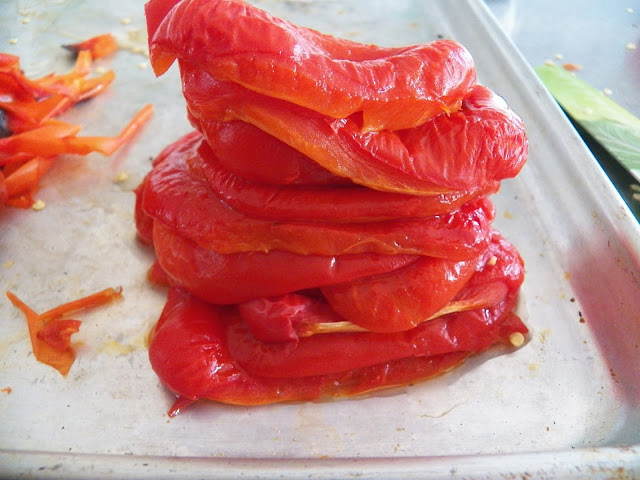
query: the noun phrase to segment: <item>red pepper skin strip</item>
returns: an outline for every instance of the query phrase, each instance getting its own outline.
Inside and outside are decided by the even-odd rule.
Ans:
[[[105,90],[115,79],[114,71],[108,71],[99,77],[86,79],[78,79],[72,91],[67,88],[62,89],[64,93],[56,92],[48,93],[40,99],[36,95],[26,100],[16,100],[0,102],[0,107],[9,113],[8,126],[10,131],[15,134],[22,133],[38,127],[49,119],[60,115],[64,113],[77,103],[93,97]]]
[[[37,360],[54,368],[60,372],[63,376],[67,375],[76,357],[75,351],[71,348],[70,344],[63,344],[61,349],[60,345],[52,346],[52,342],[41,339],[37,334],[47,326],[41,320],[38,314],[30,308],[11,292],[6,292],[7,296],[13,305],[20,309],[25,316],[27,321],[34,355]]]
[[[80,322],[76,320],[62,319],[60,317],[83,310],[103,305],[121,297],[121,288],[116,289],[108,288],[94,294],[66,303],[40,314],[35,312],[10,291],[5,293],[15,307],[21,310],[26,317],[33,351],[36,360],[53,367],[66,377],[77,355],[70,343],[70,336],[79,330]]]
[[[498,182],[490,184],[484,190],[469,192],[459,192],[429,196],[408,195],[398,193],[382,192],[356,185],[336,187],[332,186],[278,187],[247,182],[223,169],[218,159],[211,151],[207,143],[201,142],[197,145],[198,155],[189,157],[190,168],[208,181],[211,188],[218,197],[235,210],[252,217],[288,221],[366,222],[403,218],[424,217],[448,213],[457,209],[474,198],[497,192]]]
[[[41,330],[37,334],[38,339],[41,340],[56,350],[63,351],[68,348],[71,348],[70,343],[70,339],[71,335],[79,331],[81,322],[77,320],[65,319],[67,320],[60,320],[49,323]]]
[[[122,298],[122,286],[115,288],[108,288],[86,296],[79,299],[68,302],[53,308],[39,315],[41,319],[46,322],[59,317],[76,313],[88,309],[95,308],[113,301]]]
[[[7,126],[13,134],[17,134],[31,130],[40,126],[42,123],[67,109],[73,102],[67,97],[56,94],[39,101],[31,100],[25,102],[17,101],[4,101],[0,102],[0,108],[9,114]]]
[[[153,243],[156,253],[157,261],[169,278],[172,285],[182,287],[200,298],[215,304],[233,304],[260,297],[279,295],[294,291],[354,280],[361,277],[393,271],[417,261],[420,257],[409,255],[381,255],[366,253],[336,256],[302,255],[282,251],[221,254],[203,248],[156,222],[153,229]]]
[[[292,401],[306,401],[337,397],[351,396],[385,388],[404,385],[436,376],[460,363],[468,356],[468,352],[457,352],[429,357],[414,357],[337,374],[300,378],[289,378],[277,379],[260,377],[249,374],[236,363],[229,352],[226,340],[226,332],[230,310],[203,302],[181,290],[171,289],[164,309],[150,339],[149,356],[152,367],[164,384],[179,397],[168,413],[173,416],[190,403],[199,399],[207,399],[225,403],[241,405],[260,405]]]
[[[73,52],[77,53],[83,50],[88,50],[91,54],[93,60],[107,56],[117,51],[118,47],[117,41],[113,35],[109,33],[105,34],[102,34],[74,44],[63,45],[64,48]]]
[[[427,44],[396,48],[384,48],[335,38],[276,18],[257,8],[239,0],[182,0],[167,12],[168,2],[151,0],[144,8],[148,16],[150,59],[156,75],[164,73],[176,59],[186,59],[201,66],[217,79],[236,83],[264,95],[285,100],[334,118],[344,118],[362,111],[363,131],[394,130],[414,127],[440,114],[457,110],[464,95],[476,82],[475,68],[470,54],[460,45],[447,39]],[[164,19],[157,20],[164,13]]]
[[[4,179],[2,205],[27,208],[33,204],[33,196],[38,187],[38,181],[55,157],[62,154],[74,154],[85,155],[95,151],[110,156],[135,134],[149,119],[154,108],[149,104],[140,110],[117,137],[77,137],[81,127],[53,119],[80,101],[91,98],[104,90],[113,80],[115,76],[111,70],[96,78],[84,78],[91,72],[92,56],[90,50],[80,50],[72,71],[62,75],[50,74],[36,80],[26,78],[20,68],[18,57],[0,53],[0,90],[5,94],[0,102],[2,116],[0,128],[0,166]]]
[[[59,123],[54,125],[47,123],[42,127],[19,134],[0,139],[0,164],[4,155],[14,155],[18,153],[25,153],[50,157],[62,154],[71,154],[86,155],[95,151],[108,156],[112,154],[132,137],[149,119],[153,111],[153,106],[149,104],[142,108],[116,137],[78,137],[67,132],[80,127]]]
[[[455,259],[467,259],[476,256],[488,245],[493,208],[489,200],[482,198],[465,204],[461,209],[450,214],[419,219],[406,219],[364,223],[280,222],[252,218],[234,211],[221,201],[210,189],[208,183],[188,170],[187,159],[177,155],[170,157],[155,167],[146,178],[142,193],[142,208],[146,215],[189,238],[205,248],[221,253],[282,250],[305,255],[341,255],[367,252],[385,254],[416,254]]]
[[[2,209],[5,204],[5,203],[8,198],[6,183],[4,175],[2,169],[0,169],[0,210]]]
[[[36,191],[42,177],[51,167],[53,163],[53,159],[40,157],[35,157],[21,165],[16,169],[8,172],[5,182],[5,186],[7,194],[7,204],[18,206],[15,202],[25,202],[27,207],[33,203],[33,195]]]
[[[356,183],[378,190],[410,194],[433,195],[456,191],[474,191],[492,182],[515,176],[524,165],[528,151],[528,143],[522,120],[509,109],[503,100],[485,87],[477,86],[467,94],[459,111],[440,116],[415,128],[399,131],[362,132],[355,120],[350,118],[337,120],[282,100],[270,98],[232,83],[217,81],[193,65],[184,62],[181,66],[184,93],[192,123],[209,138],[209,126],[212,122],[241,120],[252,124],[308,156],[335,175],[346,177]]]
[[[38,81],[29,79],[22,74],[19,63],[19,58],[20,57],[0,52],[0,91],[9,92],[16,100],[21,101],[30,100],[34,98],[38,100],[50,94],[49,90],[40,85]]]

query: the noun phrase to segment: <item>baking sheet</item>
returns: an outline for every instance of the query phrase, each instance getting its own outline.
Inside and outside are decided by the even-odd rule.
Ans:
[[[67,378],[33,359],[23,316],[6,301],[0,300],[0,458],[0,475],[52,478],[264,478],[284,476],[288,478],[521,478],[575,478],[587,472],[593,479],[640,473],[640,228],[567,121],[480,1],[368,1],[348,0],[262,0],[256,5],[299,23],[354,40],[399,46],[448,36],[466,45],[476,60],[480,81],[501,94],[526,123],[531,145],[530,159],[518,179],[506,181],[494,200],[498,211],[496,226],[520,249],[528,269],[518,310],[532,332],[529,343],[516,352],[498,349],[470,360],[460,368],[426,383],[362,398],[324,403],[300,403],[249,408],[198,402],[172,420],[165,415],[174,398],[163,389],[148,365],[145,338],[163,306],[164,294],[144,281],[153,253],[135,241],[132,191],[150,167],[150,157],[189,129],[176,69],[156,80],[139,48],[145,45],[143,3],[118,0],[104,4],[81,0],[9,0],[0,6],[0,44],[5,52],[20,55],[27,75],[68,71],[73,63],[60,45],[111,31],[126,48],[99,64],[115,70],[116,80],[108,92],[74,109],[65,119],[85,125],[84,135],[114,134],[148,101],[156,106],[155,116],[134,142],[112,157],[66,158],[50,172],[39,195],[48,205],[40,212],[4,209],[0,214],[0,289],[13,291],[38,311],[109,286],[123,286],[123,301],[81,316],[82,328],[73,338],[79,355]],[[113,177],[124,170],[130,175],[126,183],[113,183]]]

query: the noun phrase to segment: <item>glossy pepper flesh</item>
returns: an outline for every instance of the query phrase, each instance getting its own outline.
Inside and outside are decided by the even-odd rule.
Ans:
[[[149,270],[150,280],[169,286],[168,300],[150,339],[150,362],[163,383],[179,397],[169,412],[173,414],[199,398],[244,405],[345,396],[417,381],[442,373],[472,355],[528,331],[514,312],[524,275],[524,264],[516,249],[493,228],[494,208],[487,197],[497,191],[502,180],[518,174],[529,152],[523,122],[495,93],[477,83],[473,62],[465,48],[449,40],[407,47],[385,48],[338,39],[276,18],[240,0],[151,0],[146,7],[151,63],[160,75],[177,59],[189,118],[195,130],[165,147],[136,191],[135,217],[139,238],[154,247],[157,259]]]

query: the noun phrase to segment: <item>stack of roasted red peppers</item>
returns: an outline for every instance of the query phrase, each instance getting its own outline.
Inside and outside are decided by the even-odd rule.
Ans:
[[[240,0],[152,0],[146,5],[151,61],[157,75],[164,73],[177,58],[193,131],[164,149],[137,191],[136,221],[140,237],[154,247],[158,259],[150,271],[152,280],[170,285],[168,300],[150,341],[150,361],[162,382],[179,396],[171,414],[198,398],[248,405],[354,394],[432,377],[498,342],[521,343],[528,329],[513,312],[525,269],[518,253],[492,226],[494,209],[487,197],[498,190],[500,180],[517,175],[527,158],[527,141],[522,121],[491,90],[477,84],[473,59],[463,47],[448,39],[410,47],[384,48],[339,39],[288,23]]]

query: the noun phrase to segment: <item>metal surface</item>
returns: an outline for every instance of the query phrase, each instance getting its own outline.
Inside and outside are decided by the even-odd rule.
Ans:
[[[531,65],[535,66],[551,61],[560,65],[567,63],[579,67],[577,75],[598,89],[606,90],[610,97],[629,111],[640,117],[640,92],[638,86],[640,82],[640,2],[636,0],[583,1],[579,0],[537,0],[533,2],[522,0],[484,0],[502,27]]]
[[[534,2],[522,0],[485,0],[503,29],[533,67],[552,62],[559,65],[572,64],[579,69],[575,73],[580,79],[584,80],[636,116],[640,118],[640,0],[583,1],[579,0],[538,0]],[[630,189],[630,185],[639,183],[638,172],[630,173],[579,125],[575,125],[584,140],[635,215],[640,221],[640,200],[633,195],[638,191]]]
[[[355,40],[393,45],[430,41],[443,34],[468,46],[477,63],[480,80],[501,94],[526,123],[531,144],[530,160],[519,178],[505,182],[496,198],[497,226],[521,251],[528,268],[518,311],[531,329],[531,340],[516,353],[498,349],[474,358],[452,372],[423,384],[351,400],[244,408],[200,402],[171,420],[165,415],[173,397],[163,389],[147,363],[145,337],[162,308],[164,292],[152,288],[144,279],[153,254],[135,241],[132,190],[150,167],[149,158],[188,129],[176,69],[156,80],[135,47],[144,42],[142,2],[113,2],[13,0],[0,5],[0,44],[3,50],[20,55],[27,74],[69,70],[72,62],[58,45],[110,31],[130,46],[100,64],[115,70],[117,78],[109,92],[71,111],[66,119],[84,124],[86,134],[114,134],[143,103],[154,102],[157,114],[133,143],[113,157],[65,158],[47,177],[40,195],[48,205],[42,212],[11,210],[0,211],[0,290],[13,290],[37,311],[108,286],[123,285],[124,301],[82,316],[83,324],[75,338],[79,357],[66,378],[32,359],[24,318],[7,301],[0,301],[0,388],[11,387],[10,393],[0,392],[0,473],[6,477],[81,478],[346,478],[559,478],[607,478],[640,475],[640,228],[587,149],[483,3],[475,1],[369,1],[324,1],[264,0],[256,4],[293,21]],[[131,177],[123,184],[113,184],[112,176],[126,169]]]

